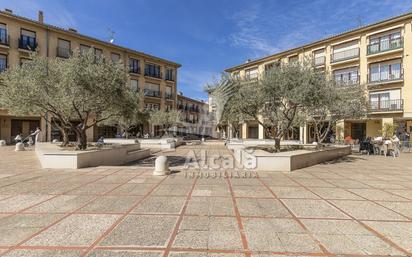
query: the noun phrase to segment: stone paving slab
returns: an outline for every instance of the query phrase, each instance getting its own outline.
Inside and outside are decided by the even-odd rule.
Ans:
[[[382,156],[350,156],[343,160],[318,165],[292,172],[263,172],[252,178],[241,178],[235,175],[230,178],[190,177],[189,173],[197,170],[186,171],[181,166],[173,167],[179,172],[167,177],[153,177],[150,161],[145,167],[136,166],[124,167],[99,167],[76,170],[42,170],[33,152],[14,152],[12,147],[1,147],[0,153],[2,157],[0,168],[0,256],[68,257],[77,256],[168,257],[238,257],[299,256],[403,256],[412,255],[412,154],[402,154],[400,158],[386,158]],[[174,151],[158,152],[176,159],[182,159],[190,152],[226,155],[230,154],[223,146],[215,145],[199,146],[181,146]]]

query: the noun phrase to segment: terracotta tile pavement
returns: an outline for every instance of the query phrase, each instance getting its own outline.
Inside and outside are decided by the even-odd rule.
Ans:
[[[181,146],[175,151],[161,152],[174,160],[173,170],[179,171],[168,177],[152,177],[150,160],[143,165],[137,163],[126,167],[100,167],[75,170],[41,169],[32,151],[15,153],[12,147],[0,147],[0,256],[69,257],[75,256],[176,257],[305,256],[412,256],[412,154],[404,154],[399,158],[353,155],[338,161],[318,165],[293,172],[263,172],[252,178],[239,178],[234,171],[231,177],[198,177],[189,175],[199,170],[185,170],[183,164],[187,155],[231,156],[229,152],[221,145]],[[225,174],[220,170],[215,169],[207,173]],[[217,158],[215,164],[225,160]]]

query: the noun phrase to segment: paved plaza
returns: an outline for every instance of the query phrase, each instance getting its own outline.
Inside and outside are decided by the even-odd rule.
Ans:
[[[92,256],[153,257],[157,256],[186,257],[198,256],[223,257],[251,256],[255,257],[291,255],[300,256],[373,255],[407,256],[412,254],[412,154],[404,154],[399,158],[356,155],[331,163],[318,165],[293,172],[279,172],[252,174],[244,179],[242,173],[232,172],[230,178],[224,177],[230,173],[211,172],[213,175],[199,177],[184,169],[185,157],[192,154],[199,155],[205,153],[209,156],[230,155],[223,145],[181,146],[176,151],[164,153],[173,160],[172,167],[178,172],[166,177],[152,177],[152,161],[140,162],[127,167],[100,167],[77,170],[59,170],[41,169],[33,151],[15,153],[12,147],[0,147],[0,256],[68,257],[75,256]]]

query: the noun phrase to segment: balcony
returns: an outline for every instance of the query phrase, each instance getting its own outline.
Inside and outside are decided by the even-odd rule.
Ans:
[[[0,45],[5,46],[10,46],[10,36],[6,34],[1,34],[0,32]]]
[[[19,40],[19,49],[33,51],[35,51],[38,46],[36,40],[36,38],[23,35],[22,34]]]
[[[384,100],[374,101],[370,101],[370,111],[373,112],[390,112],[403,111],[403,99],[397,99],[395,100]]]
[[[168,100],[173,100],[173,94],[171,93],[165,93],[165,99]]]
[[[156,97],[160,98],[160,91],[145,89],[144,90],[144,96],[152,97]]]
[[[129,73],[140,74],[141,72],[140,67],[134,67],[130,66],[129,69]]]
[[[72,52],[69,48],[63,47],[57,47],[56,52],[56,56],[62,58],[69,58],[71,56]]]
[[[167,81],[174,82],[175,80],[173,76],[167,76],[166,74],[165,79]]]
[[[381,53],[389,51],[403,48],[403,38],[398,38],[394,39],[382,41],[379,43],[367,45],[367,55],[371,55],[379,53]]]
[[[354,76],[345,76],[341,78],[343,79],[335,79],[336,83],[340,86],[344,87],[348,86],[359,85],[360,80],[360,76],[358,75]]]
[[[401,72],[389,74],[385,73],[368,74],[368,84],[371,85],[381,84],[398,82],[403,81],[403,73],[401,70]]]
[[[344,61],[354,59],[359,57],[359,48],[355,48],[347,50],[344,51],[331,54],[331,63],[335,63]]]
[[[325,65],[326,60],[325,56],[321,56],[319,57],[315,57],[313,60],[313,64],[316,68],[316,66],[320,66]]]
[[[160,79],[162,78],[162,76],[161,72],[149,72],[146,70],[144,75],[150,77]]]

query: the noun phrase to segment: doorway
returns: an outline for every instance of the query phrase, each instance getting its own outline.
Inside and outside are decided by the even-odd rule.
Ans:
[[[351,129],[351,133],[352,139],[356,140],[357,138],[360,142],[361,141],[365,140],[366,136],[366,123],[352,123]]]

